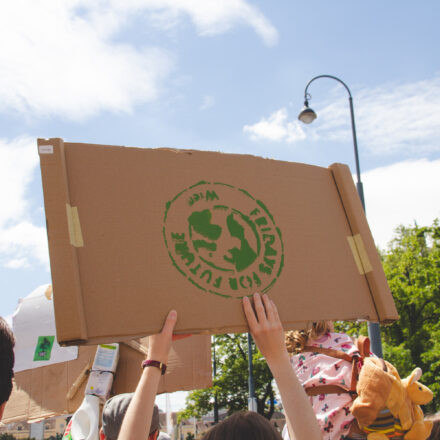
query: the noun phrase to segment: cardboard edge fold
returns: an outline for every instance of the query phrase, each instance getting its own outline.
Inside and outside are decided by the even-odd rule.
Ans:
[[[399,318],[390,289],[389,289],[385,274],[368,224],[364,212],[361,202],[354,185],[351,173],[348,166],[343,164],[335,163],[329,167],[333,177],[341,199],[352,234],[352,236],[347,238],[348,244],[352,251],[356,264],[361,275],[366,277],[373,303],[377,313],[377,318],[372,317],[369,319],[373,321],[377,320],[384,324],[393,322]]]
[[[78,208],[71,203],[69,189],[68,171],[65,157],[66,153],[63,140],[59,138],[37,139],[42,176],[47,232],[49,240],[49,253],[51,261],[63,262],[63,264],[51,265],[53,285],[71,293],[65,295],[65,301],[60,302],[54,301],[54,305],[56,321],[57,339],[60,345],[77,345],[85,342],[88,338],[80,280],[80,274],[77,253],[77,248],[84,246],[79,217]],[[50,236],[56,236],[57,240],[51,240]],[[54,218],[61,219],[55,222]],[[58,325],[63,321],[63,326]],[[56,296],[56,289],[53,295]]]

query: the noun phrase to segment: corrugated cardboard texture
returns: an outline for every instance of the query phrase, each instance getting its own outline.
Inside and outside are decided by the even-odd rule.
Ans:
[[[70,400],[66,397],[73,384],[87,365],[93,362],[96,346],[84,346],[79,348],[79,356],[76,360],[20,372],[15,375],[13,392],[6,406],[2,422],[9,423],[23,420],[34,421],[65,414],[72,414],[83,401],[87,378]],[[159,393],[204,388],[212,386],[211,355],[211,344],[210,337],[198,335],[174,342],[170,353],[167,372],[162,378],[159,387]],[[124,344],[120,344],[120,357],[111,394],[117,394],[134,391],[141,374],[141,363],[145,355]],[[143,346],[147,348],[147,337],[141,341]]]
[[[331,169],[248,156],[184,150],[149,149],[65,143],[60,139],[39,140],[39,146],[53,145],[53,154],[40,154],[48,232],[58,341],[64,344],[107,342],[142,336],[158,332],[168,311],[174,307],[179,315],[176,332],[246,332],[247,327],[239,298],[255,291],[266,291],[277,304],[286,329],[299,328],[319,319],[390,321],[398,317],[380,262],[351,178],[339,178],[339,174],[350,175],[347,166],[339,165]],[[358,234],[374,269],[367,274],[359,271],[348,240]],[[72,225],[69,232],[66,204],[75,209],[77,230],[73,235],[83,239],[71,245]]]
[[[381,318],[382,323],[391,322],[397,318],[397,312],[390,313],[395,307],[393,299],[391,294],[386,294],[382,289],[386,289],[387,283],[386,278],[382,266],[368,223],[363,211],[362,205],[352,181],[352,177],[347,166],[340,164],[334,164],[330,166],[344,207],[354,240],[360,256],[361,261],[363,260],[364,271],[372,296],[373,301],[378,314]]]

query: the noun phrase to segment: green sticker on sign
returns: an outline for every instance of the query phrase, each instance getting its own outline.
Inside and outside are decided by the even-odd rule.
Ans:
[[[34,361],[45,361],[50,360],[51,353],[55,338],[55,336],[39,336],[38,339],[34,357]]]

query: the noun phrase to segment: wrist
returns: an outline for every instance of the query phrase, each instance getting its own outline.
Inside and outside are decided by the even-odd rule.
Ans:
[[[158,354],[153,351],[150,352],[149,351],[146,357],[146,360],[154,360],[167,364],[168,360],[168,356],[163,354]]]
[[[286,351],[285,353],[274,355],[276,356],[270,356],[266,358],[266,361],[272,372],[273,372],[273,370],[283,369],[287,367],[291,368],[290,359],[288,352]]]
[[[167,367],[168,366],[164,363],[157,360],[151,359],[147,359],[143,361],[141,365],[144,370],[151,368],[160,371],[161,375],[164,375],[166,371]]]

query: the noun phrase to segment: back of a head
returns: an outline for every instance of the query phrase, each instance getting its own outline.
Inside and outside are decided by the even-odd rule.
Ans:
[[[269,421],[258,413],[246,411],[248,412],[239,412],[235,413],[220,423],[214,426],[203,435],[203,440],[283,440],[279,433]]]
[[[313,323],[311,328],[298,331],[299,330],[288,331],[285,335],[285,339],[286,347],[289,353],[294,354],[300,353],[309,342],[320,337],[331,330],[331,323],[328,321],[318,321]]]
[[[126,393],[114,396],[105,402],[102,413],[102,430],[107,440],[117,440],[122,423],[134,393]],[[159,420],[159,410],[157,405],[154,405],[151,423],[149,431],[145,435],[146,438],[159,429],[160,425]]]
[[[431,416],[429,416],[425,419],[432,421],[433,423],[432,429],[430,435],[426,440],[440,440],[440,412],[436,414]]]
[[[15,343],[13,333],[4,319],[0,317],[0,405],[6,402],[10,397],[12,390],[12,384],[14,361],[14,354],[13,350]]]

